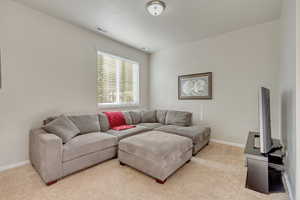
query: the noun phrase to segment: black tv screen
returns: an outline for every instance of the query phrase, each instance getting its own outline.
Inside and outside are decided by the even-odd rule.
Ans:
[[[271,130],[271,126],[270,99],[270,90],[266,88],[262,87],[261,86],[259,93],[259,117],[260,137],[260,149],[261,153],[269,153],[272,148],[273,144],[272,143]]]

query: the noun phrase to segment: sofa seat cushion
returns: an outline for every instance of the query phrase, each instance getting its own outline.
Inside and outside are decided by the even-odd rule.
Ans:
[[[105,133],[99,132],[93,132],[75,137],[68,142],[63,146],[63,162],[69,161],[82,156],[99,151],[109,148],[113,146],[117,146],[117,138],[111,135]]]
[[[163,126],[163,124],[159,123],[141,123],[137,125],[141,126],[146,127],[150,129],[158,128],[159,127]]]
[[[200,125],[196,125],[187,127],[178,126],[174,125],[167,125],[157,128],[154,129],[154,130],[166,132],[171,133],[182,136],[192,139],[193,143],[196,144],[202,141],[207,137],[210,132],[209,128]]]
[[[150,131],[143,134],[130,137],[120,141],[119,146],[119,150],[132,154],[138,157],[144,158],[144,159],[153,161],[156,163],[164,164],[167,161],[179,159],[182,154],[192,149],[192,143],[191,139],[190,139],[172,134],[162,132],[158,131]]]
[[[127,137],[135,135],[143,132],[148,132],[146,131],[152,130],[148,128],[143,126],[136,126],[136,127],[120,131],[114,130],[111,129],[106,132],[106,133],[117,137],[118,141]]]

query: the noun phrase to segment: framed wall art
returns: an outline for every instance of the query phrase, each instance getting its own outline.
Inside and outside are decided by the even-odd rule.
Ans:
[[[205,73],[200,73],[196,74],[182,75],[178,77],[178,99],[182,100],[199,99],[212,99],[212,72],[209,72]]]

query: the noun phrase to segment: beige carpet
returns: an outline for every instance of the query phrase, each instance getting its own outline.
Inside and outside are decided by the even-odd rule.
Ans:
[[[33,168],[29,165],[24,166],[0,173],[0,199],[5,200],[90,200],[190,200],[272,200],[288,200],[286,193],[280,193],[269,195],[264,195],[244,188],[246,171],[243,161],[244,158],[242,149],[220,144],[212,143],[203,150],[187,164],[170,177],[164,185],[157,184],[153,179],[127,166],[120,166],[116,159],[103,163],[65,178],[51,186],[45,186]]]

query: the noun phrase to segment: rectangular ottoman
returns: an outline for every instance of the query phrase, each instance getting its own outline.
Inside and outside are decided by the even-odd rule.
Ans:
[[[184,137],[172,134],[162,132],[158,131],[151,131],[138,135],[137,135],[123,139],[119,143],[118,157],[121,165],[125,164],[145,173],[155,178],[158,183],[164,183],[169,176],[173,173],[179,168],[191,159],[192,155],[193,147],[193,143],[191,139]]]

